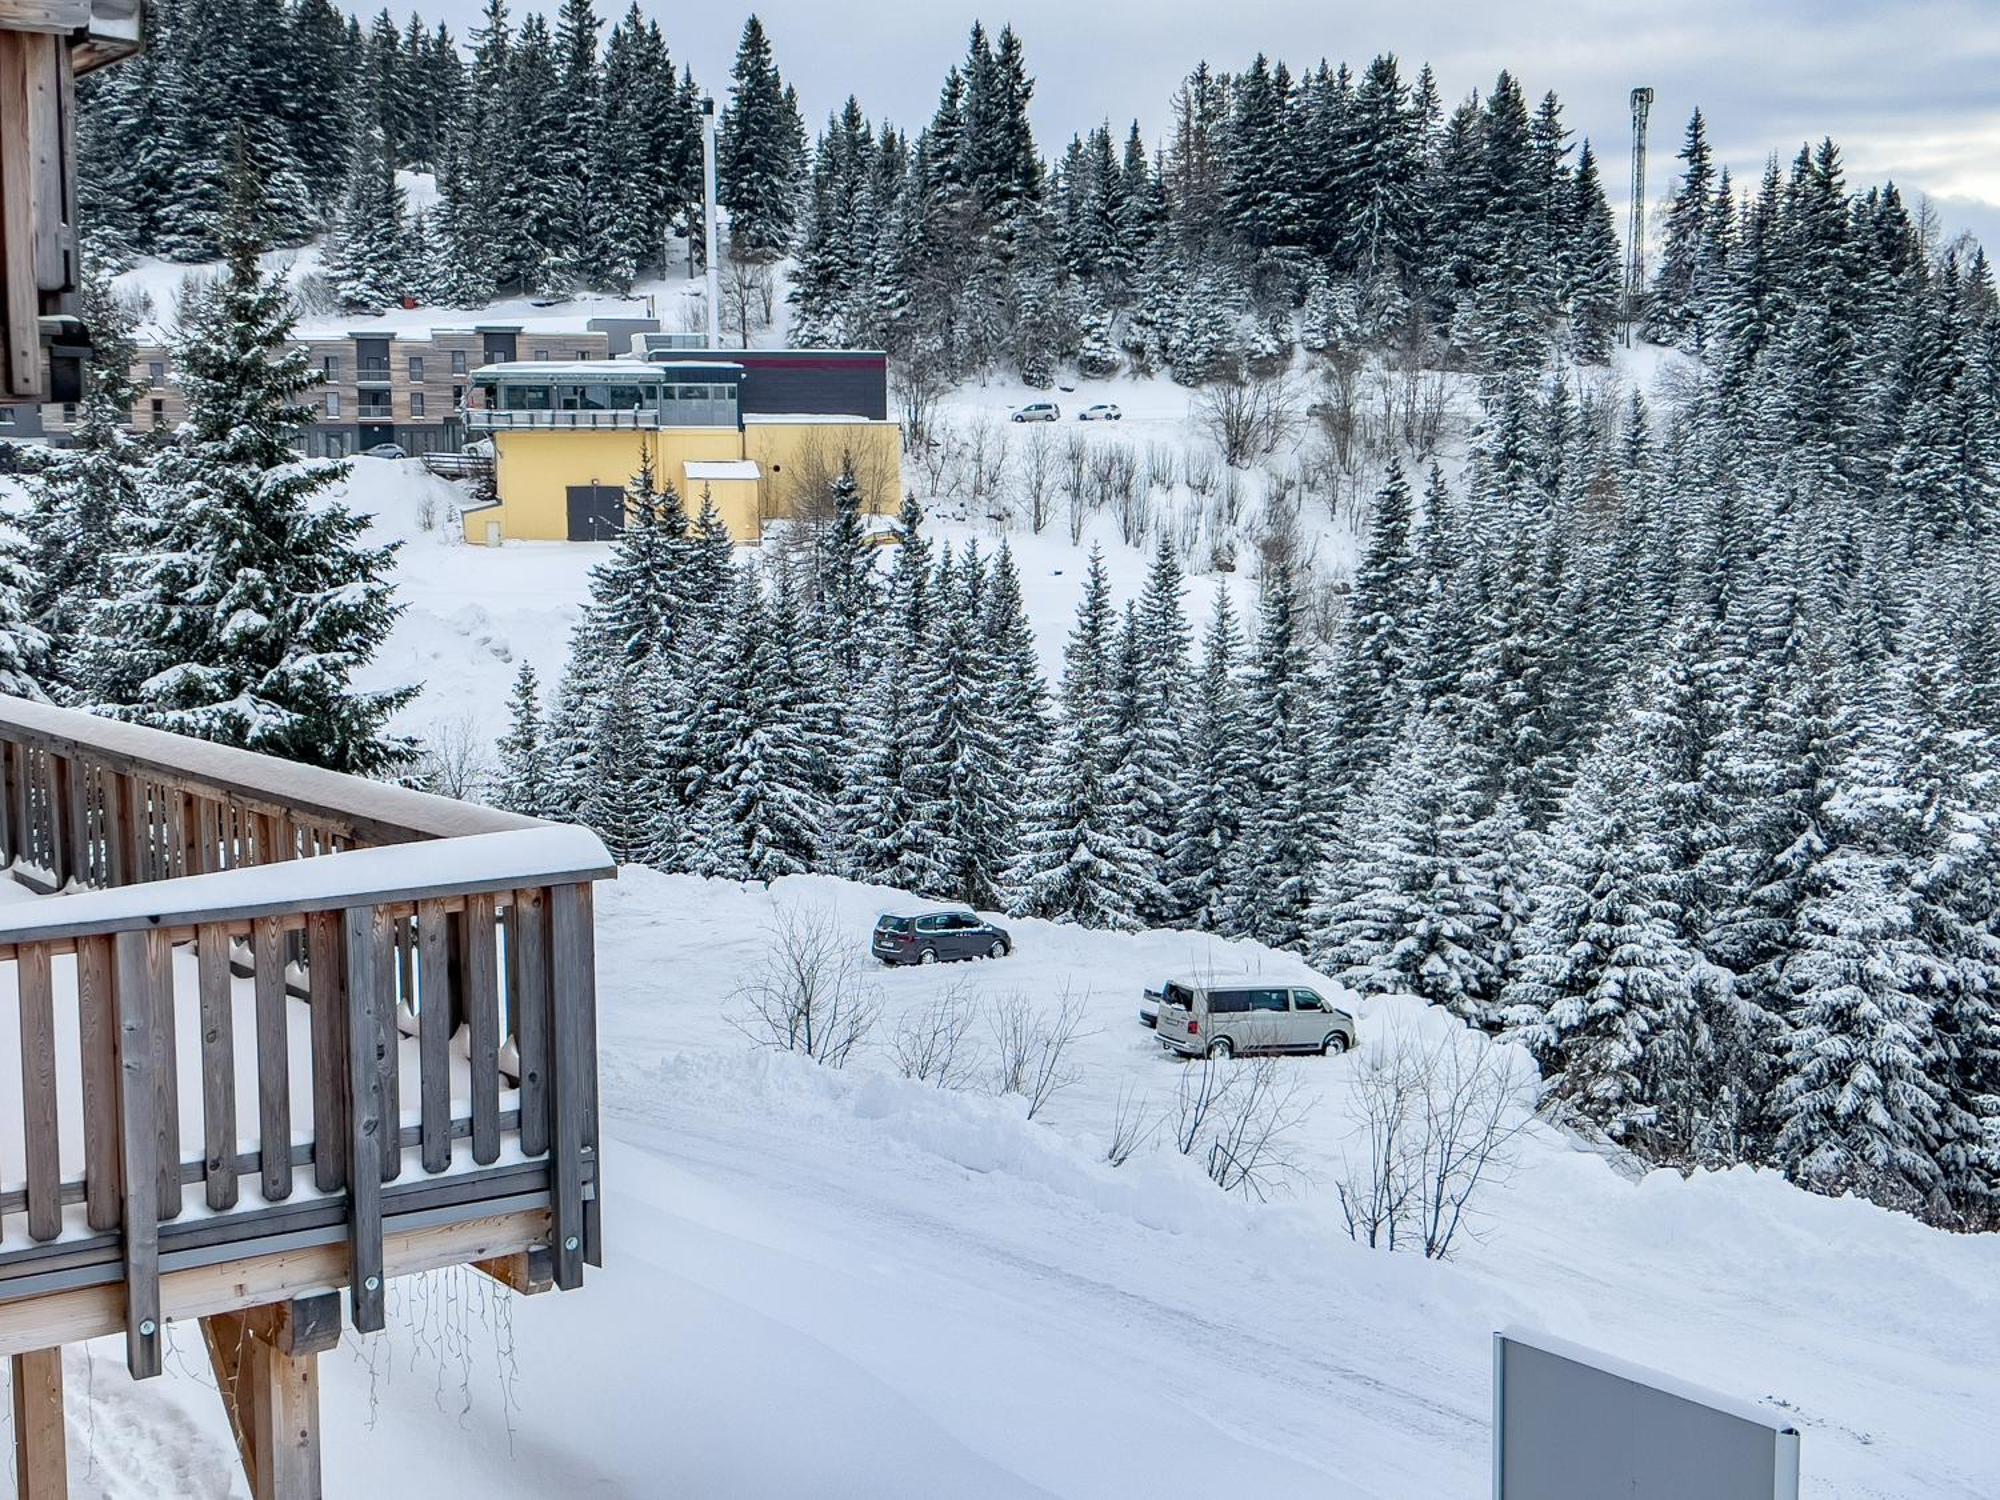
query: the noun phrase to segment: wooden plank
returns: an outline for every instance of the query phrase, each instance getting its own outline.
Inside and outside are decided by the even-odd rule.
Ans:
[[[31,217],[34,238],[32,252],[36,290],[41,293],[60,293],[75,290],[73,256],[64,204],[68,162],[64,158],[61,78],[69,69],[63,41],[52,34],[27,38],[27,104],[33,203]]]
[[[282,924],[271,917],[254,921],[251,948],[254,977],[259,1090],[259,1133],[263,1196],[273,1203],[287,1199],[292,1193],[290,1067],[288,1028],[288,1000],[285,990],[286,943]]]
[[[113,940],[107,937],[80,941],[76,955],[85,1152],[85,1196],[87,1223],[92,1230],[114,1229],[120,1223],[118,1025],[113,993]]]
[[[16,1478],[20,1500],[64,1500],[68,1492],[61,1348],[54,1347],[13,1355],[11,1363]]]
[[[120,887],[134,883],[140,878],[139,831],[140,801],[138,784],[135,777],[127,773],[107,772],[106,820],[110,884]]]
[[[584,1223],[582,1185],[582,1162],[589,1104],[587,1086],[593,1060],[587,1055],[585,1019],[578,1001],[579,974],[587,975],[590,956],[587,913],[579,895],[579,886],[555,886],[550,893],[551,935],[551,1104],[553,1135],[551,1152],[552,1206],[556,1284],[566,1290],[582,1285]]]
[[[326,1353],[339,1345],[342,1328],[341,1300],[337,1288],[328,1288],[250,1310],[247,1315],[250,1333],[288,1356]]]
[[[397,984],[400,931],[404,924],[400,912],[378,905],[373,908],[380,916],[380,932],[374,954],[376,970],[373,1005],[375,1014],[376,1053],[383,1146],[379,1156],[380,1178],[386,1183],[400,1176],[403,1155],[397,1142],[401,1120],[400,1061]]]
[[[217,1387],[251,1494],[258,1495],[255,1416],[253,1408],[258,1386],[250,1376],[251,1342],[246,1313],[224,1313],[201,1319],[202,1334]]]
[[[473,1268],[522,1295],[535,1295],[548,1290],[554,1285],[554,1262],[549,1246],[535,1246],[507,1256],[475,1262]]]
[[[27,746],[11,742],[5,746],[7,789],[11,811],[11,820],[16,832],[15,858],[34,862],[38,848],[30,810],[27,769],[30,752]]]
[[[60,1173],[53,993],[50,959],[46,949],[31,947],[22,951],[17,959],[17,980],[29,1236],[38,1241],[52,1240],[61,1232]]]
[[[451,999],[449,984],[448,917],[441,901],[418,902],[417,913],[420,1091],[422,1163],[425,1172],[443,1172],[451,1163],[450,1075]]]
[[[29,70],[36,51],[24,31],[0,30],[0,396],[38,399],[44,392],[39,345],[39,301],[35,279]],[[0,0],[11,7],[41,6],[46,0]]]
[[[90,23],[91,7],[90,0],[0,0],[0,27],[11,31],[64,33],[85,27]]]
[[[46,761],[50,803],[51,872],[58,889],[64,888],[78,872],[82,844],[74,836],[73,788],[69,761],[65,757],[49,756]]]
[[[168,1315],[177,1321],[255,1306],[328,1286],[346,1285],[349,1273],[347,1244],[326,1244],[180,1270],[161,1278],[155,1286]],[[384,1238],[384,1268],[391,1277],[500,1257],[546,1242],[550,1232],[549,1211],[539,1208],[485,1216],[427,1228],[390,1232]],[[127,1326],[124,1290],[116,1284],[53,1293],[11,1305],[0,1323],[0,1355],[113,1335]]]
[[[348,985],[349,1170],[348,1175],[352,1321],[359,1332],[378,1332],[384,1325],[384,1279],[381,1165],[385,1129],[379,1049],[388,1044],[382,1034],[379,998],[383,951],[389,940],[387,917],[380,907],[350,907],[341,916]]]
[[[152,1073],[155,1062],[152,1034],[155,1010],[150,993],[154,933],[119,933],[114,940],[114,993],[119,1026],[119,1086],[123,1240],[125,1267],[123,1294],[128,1367],[135,1379],[161,1373],[160,1297],[157,1218],[155,1102]]]
[[[204,1169],[207,1206],[218,1211],[234,1207],[239,1197],[234,1166],[238,1140],[236,1113],[232,976],[229,963],[230,941],[225,928],[213,923],[199,927],[196,941],[199,984],[201,1069],[204,1128]]]
[[[313,913],[308,921],[309,983],[311,1010],[312,1104],[314,1125],[315,1185],[322,1192],[335,1192],[346,1186],[346,1010],[345,959],[339,913]]]
[[[148,934],[147,955],[150,974],[148,996],[154,1008],[153,1038],[154,1127],[158,1144],[156,1160],[159,1218],[169,1221],[179,1215],[183,1204],[179,1171],[181,1136],[177,1022],[174,998],[173,947],[167,934],[156,931]]]
[[[470,1084],[474,1130],[472,1152],[475,1163],[490,1166],[499,1156],[499,1043],[495,898],[489,893],[469,897],[463,917],[465,948],[465,1001],[468,1014]]]
[[[548,910],[546,894],[538,889],[515,891],[508,921],[508,962],[514,1038],[519,1056],[520,1148],[527,1155],[541,1155],[548,1150],[550,1135],[548,1098],[549,963],[548,952]]]
[[[601,1218],[603,1194],[598,1060],[598,1042],[594,942],[594,886],[587,883],[574,886],[578,911],[578,929],[574,941],[579,954],[574,976],[573,1002],[580,1011],[583,1034],[583,1067],[586,1098],[582,1167],[592,1187],[584,1203],[584,1255],[586,1263],[601,1269],[603,1252]]]

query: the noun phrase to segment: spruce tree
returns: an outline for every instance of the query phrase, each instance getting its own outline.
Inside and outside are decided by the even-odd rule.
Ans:
[[[320,382],[305,348],[290,342],[293,319],[282,285],[259,264],[258,189],[254,171],[240,158],[232,177],[225,277],[186,308],[174,355],[188,406],[188,423],[146,471],[129,547],[112,559],[109,591],[85,627],[81,695],[99,712],[333,769],[369,774],[394,770],[407,756],[407,742],[385,732],[388,719],[416,690],[357,690],[350,680],[385,640],[399,612],[389,578],[396,546],[365,544],[366,520],[324,493],[346,473],[338,462],[301,462],[292,443],[314,417],[300,400]]]

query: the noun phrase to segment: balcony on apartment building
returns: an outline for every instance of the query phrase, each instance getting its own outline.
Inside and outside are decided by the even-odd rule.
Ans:
[[[473,392],[464,413],[467,430],[478,432],[526,430],[651,430],[692,427],[738,427],[741,365],[716,362],[682,366],[613,360],[558,363],[536,361],[488,366],[473,373]]]

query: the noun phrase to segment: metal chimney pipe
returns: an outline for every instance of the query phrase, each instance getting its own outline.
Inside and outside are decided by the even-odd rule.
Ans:
[[[706,97],[701,101],[705,222],[706,322],[707,344],[712,349],[720,348],[719,266],[717,244],[717,204],[716,167],[717,117],[713,97]]]

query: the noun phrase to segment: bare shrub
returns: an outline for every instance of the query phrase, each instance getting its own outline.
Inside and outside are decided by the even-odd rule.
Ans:
[[[942,1089],[964,1089],[974,1080],[979,1062],[975,1049],[966,1045],[977,1014],[966,985],[954,984],[945,989],[935,1002],[905,1015],[896,1027],[890,1045],[900,1075]]]
[[[491,784],[493,769],[486,744],[470,714],[435,721],[419,742],[411,774],[413,782],[422,790],[463,801],[480,800]]]
[[[1294,1153],[1292,1136],[1311,1109],[1295,1064],[1281,1058],[1261,1057],[1235,1066],[1243,1083],[1231,1094],[1226,1107],[1214,1113],[1206,1164],[1210,1178],[1226,1191],[1243,1193],[1260,1201],[1303,1180],[1305,1175]]]
[[[1209,1178],[1226,1191],[1240,1192],[1263,1202],[1276,1191],[1302,1181],[1305,1175],[1292,1149],[1292,1135],[1310,1111],[1298,1075],[1281,1058],[1263,1057],[1241,1062],[1203,1057],[1183,1067],[1177,1084],[1172,1139],[1180,1154],[1200,1157]]]
[[[1207,383],[1195,396],[1192,415],[1201,429],[1211,438],[1226,464],[1241,469],[1274,451],[1297,435],[1303,406],[1297,382],[1288,374],[1276,372],[1268,374],[1231,374]]]
[[[1182,471],[1187,485],[1196,495],[1206,498],[1214,493],[1216,484],[1216,467],[1211,457],[1206,454],[1189,451],[1184,455]]]
[[[822,1065],[839,1068],[865,1043],[879,1018],[879,997],[863,979],[860,958],[831,906],[788,902],[779,904],[768,927],[763,967],[737,991],[742,1014],[731,1019],[758,1045],[804,1054]]]
[[[938,402],[953,383],[954,373],[946,356],[941,350],[932,348],[927,340],[909,340],[907,348],[891,349],[890,380],[899,406],[906,447],[920,449],[928,444]]]
[[[1113,1167],[1122,1166],[1136,1151],[1149,1142],[1157,1131],[1159,1122],[1155,1119],[1149,1102],[1136,1094],[1128,1084],[1121,1084],[1114,1111],[1111,1134],[1106,1146],[1105,1161]]]
[[[1038,535],[1046,526],[1054,514],[1056,482],[1054,441],[1053,434],[1045,424],[1033,424],[1023,441],[1018,469],[1021,495],[1024,502],[1031,530]]]
[[[722,324],[735,326],[741,348],[748,348],[751,332],[768,326],[775,296],[772,267],[766,262],[737,256],[733,248],[724,257],[718,269]]]
[[[1309,413],[1331,463],[1343,470],[1351,471],[1360,461],[1365,426],[1362,393],[1363,359],[1357,351],[1346,348],[1330,351],[1319,367],[1319,388]]]
[[[1017,993],[995,998],[988,1013],[995,1051],[996,1093],[1021,1095],[1027,1102],[1027,1118],[1033,1120],[1055,1094],[1075,1083],[1080,1076],[1068,1053],[1080,1033],[1085,995],[1076,995],[1065,984],[1053,1009],[1037,1009]]]
[[[1179,457],[1178,451],[1174,445],[1166,443],[1148,443],[1146,461],[1148,482],[1156,489],[1171,490],[1175,486]]]
[[[1004,493],[1009,456],[1011,423],[1001,424],[986,416],[971,424],[965,438],[963,458],[965,470],[965,494],[969,513],[1001,520],[1004,508]]]
[[[1428,1042],[1407,1029],[1395,1029],[1378,1039],[1356,1059],[1355,1093],[1362,1115],[1350,1138],[1336,1192],[1351,1237],[1390,1250],[1417,1250],[1427,1258],[1446,1259],[1461,1233],[1477,1234],[1472,1205],[1482,1186],[1511,1171],[1520,1135],[1532,1117],[1533,1087],[1510,1050],[1450,1033]]]

